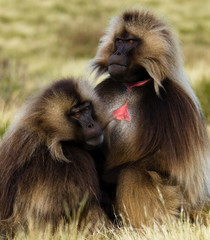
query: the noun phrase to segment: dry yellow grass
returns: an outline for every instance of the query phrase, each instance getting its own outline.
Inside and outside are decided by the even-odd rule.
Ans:
[[[27,235],[20,231],[15,238],[15,240],[51,240],[83,240],[87,239],[92,240],[209,240],[210,232],[210,228],[203,225],[197,223],[193,224],[189,223],[189,221],[184,222],[180,221],[175,222],[169,222],[166,224],[160,225],[156,224],[152,227],[147,227],[145,226],[140,229],[134,229],[131,227],[115,227],[107,229],[103,228],[98,230],[93,233],[89,234],[87,228],[82,231],[78,231],[78,228],[76,224],[72,224],[58,229],[58,231],[52,236],[48,230],[45,234],[43,234],[37,231],[32,231]]]

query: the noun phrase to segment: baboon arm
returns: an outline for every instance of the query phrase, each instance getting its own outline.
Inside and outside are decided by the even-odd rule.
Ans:
[[[128,223],[132,221],[132,225],[138,227],[140,222],[145,224],[149,224],[153,220],[162,221],[170,215],[172,218],[177,216],[180,208],[180,203],[183,202],[182,195],[179,186],[171,186],[164,183],[163,185],[163,180],[157,172],[151,171],[143,171],[133,168],[127,168],[122,171],[119,177],[117,189],[116,204],[117,210],[122,213]]]

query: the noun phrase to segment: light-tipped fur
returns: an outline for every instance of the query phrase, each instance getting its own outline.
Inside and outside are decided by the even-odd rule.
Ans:
[[[141,215],[143,211],[136,202],[138,202],[138,194],[142,196],[144,192],[138,193],[137,188],[145,188],[145,204],[150,208],[146,203],[150,187],[141,186],[144,182],[141,177],[141,170],[143,177],[147,171],[153,170],[161,176],[166,176],[167,182],[166,186],[176,186],[173,197],[164,190],[164,196],[167,206],[174,202],[174,210],[179,208],[177,205],[177,198],[180,204],[185,203],[185,206],[189,211],[200,207],[207,202],[210,194],[210,156],[209,145],[205,123],[199,102],[189,83],[183,68],[182,54],[180,49],[179,42],[174,34],[166,23],[157,17],[152,12],[145,10],[127,10],[120,15],[112,19],[105,35],[101,38],[101,42],[95,57],[90,63],[92,71],[96,71],[96,75],[99,76],[108,71],[108,62],[109,58],[115,51],[115,37],[126,31],[133,36],[141,39],[141,44],[135,51],[132,56],[131,64],[137,64],[145,69],[152,79],[152,85],[149,83],[142,87],[136,88],[131,95],[132,103],[128,106],[131,116],[131,123],[124,121],[118,122],[109,126],[106,132],[107,140],[111,146],[107,155],[107,165],[109,169],[127,163],[134,164],[142,161],[145,164],[140,164],[141,168],[135,167],[139,173],[139,186],[138,180],[132,179],[130,174],[127,183],[125,178],[122,173],[117,188],[117,206],[121,205],[122,194],[126,203],[130,201],[133,209],[127,216],[136,219],[134,223],[138,222],[138,217],[132,215],[138,214]],[[127,98],[125,87],[120,83],[113,82],[110,76],[100,83],[96,88],[99,95],[109,107],[111,112],[123,105]],[[125,192],[127,188],[131,191],[130,195]],[[150,156],[148,161],[140,160]],[[154,204],[156,204],[157,199],[153,196]],[[125,175],[131,172],[128,168],[128,173],[124,169]],[[151,185],[154,186],[154,180],[151,180]],[[155,184],[160,187],[159,180]],[[139,224],[141,224],[142,218],[139,218]],[[151,197],[154,191],[151,190]],[[176,196],[179,191],[179,197]]]
[[[6,133],[0,145],[0,230],[14,230],[19,223],[23,227],[38,226],[43,229],[49,222],[54,229],[59,224],[61,220],[70,218],[73,211],[77,211],[86,195],[86,203],[80,216],[94,224],[105,215],[99,205],[100,197],[100,193],[98,179],[93,159],[88,152],[84,149],[82,137],[79,128],[73,121],[68,119],[68,114],[72,107],[85,101],[91,102],[96,112],[101,113],[102,109],[98,99],[93,90],[86,81],[70,79],[65,79],[54,83],[37,96],[29,100],[24,106],[17,119]],[[8,229],[3,227],[8,225]]]
[[[143,45],[141,48],[141,52],[136,51],[134,62],[145,68],[149,74],[154,80],[154,86],[155,90],[159,95],[159,89],[162,85],[162,82],[166,77],[181,85],[192,98],[199,108],[200,105],[196,97],[189,84],[189,82],[183,68],[183,64],[182,55],[178,40],[167,24],[152,13],[153,12],[142,10],[141,11],[135,10],[129,10],[122,13],[122,15],[111,18],[110,25],[105,34],[102,38],[98,50],[94,59],[90,61],[90,66],[93,71],[97,70],[96,74],[99,76],[108,71],[108,58],[113,53],[114,49],[115,37],[124,31],[126,31],[133,35],[143,39]]]

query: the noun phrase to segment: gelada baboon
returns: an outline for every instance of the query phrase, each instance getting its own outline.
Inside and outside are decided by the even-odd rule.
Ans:
[[[81,221],[91,221],[94,225],[99,220],[102,224],[105,216],[100,206],[100,193],[98,179],[94,163],[92,158],[86,149],[92,149],[102,144],[103,140],[103,133],[101,128],[95,120],[97,119],[96,111],[103,111],[100,105],[99,101],[87,82],[81,80],[65,79],[54,83],[39,95],[30,100],[24,107],[19,117],[10,128],[3,138],[0,147],[0,218],[2,227],[8,225],[10,230],[19,224],[26,226],[26,230],[31,229],[35,226],[45,230],[46,224],[50,223],[53,229],[56,229],[57,225],[67,217],[71,215],[72,211],[77,211],[83,199],[87,196],[86,204],[81,214]]]
[[[178,41],[165,22],[148,11],[140,10],[126,10],[119,16],[113,18],[105,35],[101,40],[96,56],[90,63],[93,71],[99,76],[108,71],[109,76],[96,86],[96,91],[116,120],[107,125],[105,133],[106,139],[106,168],[105,181],[115,182],[117,186],[116,191],[115,207],[118,212],[124,213],[124,217],[128,217],[132,225],[137,226],[152,220],[163,221],[167,213],[173,218],[178,216],[182,206],[189,212],[199,209],[206,201],[210,191],[209,152],[209,146],[204,119],[199,102],[189,84],[183,69],[181,53]]]

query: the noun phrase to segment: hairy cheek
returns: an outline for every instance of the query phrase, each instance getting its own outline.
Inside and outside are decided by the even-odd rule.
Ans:
[[[117,78],[121,77],[126,73],[127,67],[125,66],[120,65],[116,64],[113,64],[108,66],[108,71],[111,76],[115,78]]]

